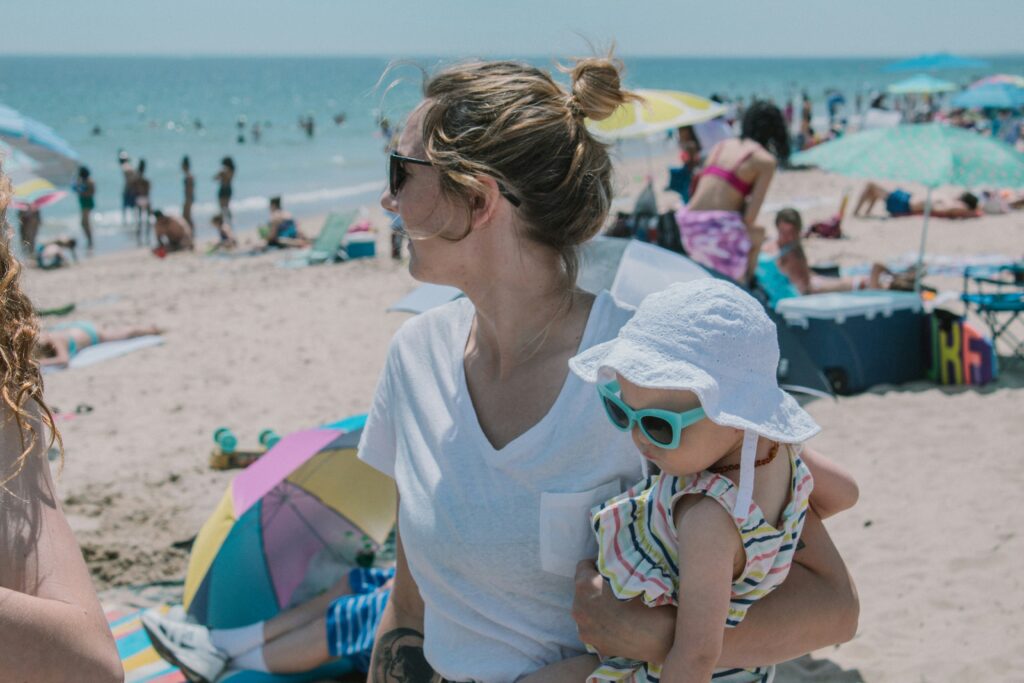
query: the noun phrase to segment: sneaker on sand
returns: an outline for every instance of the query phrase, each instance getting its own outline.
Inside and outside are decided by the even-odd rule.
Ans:
[[[214,683],[226,667],[228,659],[226,655],[212,644],[208,629],[202,626],[169,619],[157,610],[151,609],[144,612],[141,617],[142,624],[155,650],[167,661],[179,667],[188,679],[194,683]]]

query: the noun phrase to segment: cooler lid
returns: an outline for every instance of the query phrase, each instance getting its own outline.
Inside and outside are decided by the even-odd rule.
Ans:
[[[808,319],[822,319],[842,322],[848,317],[863,316],[869,319],[879,315],[887,317],[897,310],[922,311],[922,303],[918,294],[910,292],[866,290],[861,291],[815,294],[785,299],[778,302],[775,310],[789,322],[804,321]]]

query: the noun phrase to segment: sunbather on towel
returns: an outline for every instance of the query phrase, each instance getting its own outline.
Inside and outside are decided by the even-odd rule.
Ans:
[[[351,657],[359,670],[367,672],[373,637],[391,592],[395,569],[357,568],[350,571],[325,592],[268,620],[228,629],[213,629],[172,619],[153,608],[142,615],[142,623],[158,652],[168,661],[182,669],[191,681],[215,682],[226,668],[285,674],[311,671],[337,657]]]
[[[267,246],[280,248],[297,247],[305,247],[311,245],[311,240],[300,231],[291,213],[283,210],[280,196],[270,198],[270,219],[267,236]]]
[[[897,188],[891,191],[874,182],[868,182],[861,194],[854,210],[854,216],[866,216],[870,214],[876,202],[883,201],[889,214],[893,217],[924,214],[926,200],[922,198],[915,198],[907,191]],[[975,218],[981,215],[978,209],[978,197],[968,192],[964,192],[955,199],[943,198],[933,199],[930,214],[939,218]]]
[[[6,681],[123,681],[124,675],[113,640],[79,548],[61,508],[46,456],[51,445],[62,451],[59,433],[44,399],[39,369],[32,357],[37,331],[32,305],[20,287],[20,268],[8,240],[0,240],[0,358],[0,543],[0,678]],[[11,188],[6,178],[0,175],[0,223],[4,216]]]
[[[130,339],[147,335],[160,334],[161,330],[156,326],[106,329],[99,329],[89,321],[77,321],[59,324],[40,334],[36,344],[36,355],[41,366],[65,366],[83,349],[100,343]]]

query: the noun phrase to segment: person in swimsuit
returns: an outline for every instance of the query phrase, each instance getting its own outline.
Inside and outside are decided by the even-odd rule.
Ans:
[[[232,184],[235,171],[235,165],[231,157],[224,157],[221,162],[221,167],[214,178],[218,183],[218,191],[217,196],[222,218],[227,225],[232,225],[232,215],[230,209],[230,203],[232,196]]]
[[[280,196],[270,198],[269,204],[270,218],[267,235],[267,246],[280,248],[309,246],[310,241],[298,228],[295,220],[290,212],[283,210]]]
[[[191,229],[184,219],[176,216],[165,214],[158,209],[154,213],[155,221],[154,230],[156,237],[157,247],[169,252],[185,250],[193,249],[192,233]]]
[[[93,240],[90,221],[91,213],[95,207],[95,182],[91,179],[89,167],[81,166],[78,173],[78,179],[73,188],[78,196],[81,212],[81,225],[87,241],[87,249],[91,251],[93,248]]]
[[[127,221],[127,212],[135,208],[136,203],[135,190],[135,185],[136,171],[127,153],[123,150],[119,150],[118,155],[119,165],[123,174],[124,179],[124,183],[122,195],[122,225],[126,225]]]
[[[60,237],[36,246],[34,254],[37,266],[45,271],[61,267],[77,261],[76,247],[78,242],[73,238],[67,237]],[[69,259],[65,252],[71,254]]]
[[[854,216],[869,216],[877,200],[884,202],[887,212],[893,217],[924,214],[926,199],[914,198],[910,193],[899,188],[889,190],[880,184],[868,182],[861,194],[854,210]],[[939,218],[954,218],[958,219],[979,217],[981,213],[978,209],[978,197],[969,192],[964,192],[955,199],[940,198],[932,200],[930,215]]]
[[[182,209],[182,216],[189,226],[192,232],[192,238],[194,243],[194,234],[195,228],[192,217],[192,208],[194,201],[194,194],[195,180],[190,168],[190,160],[188,156],[184,156],[181,163],[181,169],[183,173],[183,177],[184,199]]]
[[[151,185],[149,179],[145,177],[146,163],[144,159],[140,159],[133,185],[135,198],[136,218],[136,231],[137,243],[141,246],[144,242],[147,246],[150,241],[150,234],[152,229],[150,195]]]
[[[100,343],[130,339],[143,336],[160,334],[161,330],[156,326],[107,329],[99,329],[89,321],[75,321],[55,325],[47,331],[40,333],[36,345],[36,356],[41,366],[66,366],[81,350]]]
[[[26,255],[33,257],[36,255],[36,241],[39,229],[41,225],[41,214],[39,209],[29,207],[18,211],[19,232],[19,236],[22,252]]]
[[[712,149],[707,164],[696,179],[690,202],[675,213],[685,251],[696,261],[740,283],[748,282],[754,270],[760,245],[764,239],[764,230],[756,221],[778,162],[786,163],[790,152],[788,132],[782,115],[777,106],[758,100],[749,107],[744,118],[740,138],[724,140]]]

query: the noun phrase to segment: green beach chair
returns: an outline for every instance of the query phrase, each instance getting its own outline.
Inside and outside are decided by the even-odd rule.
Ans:
[[[307,257],[308,263],[312,265],[335,261],[342,242],[356,216],[355,210],[339,213],[329,213],[319,234],[315,240]]]

